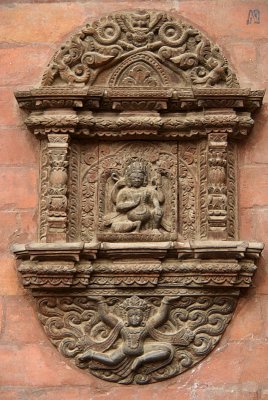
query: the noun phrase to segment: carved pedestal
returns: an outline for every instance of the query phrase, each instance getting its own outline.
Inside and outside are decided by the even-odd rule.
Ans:
[[[16,93],[18,104],[28,112],[25,123],[41,142],[39,242],[14,246],[14,252],[21,262],[18,268],[25,287],[30,289],[36,300],[39,318],[50,340],[75,365],[103,379],[120,383],[149,383],[172,377],[195,365],[216,346],[232,316],[241,288],[249,287],[256,267],[255,263],[263,248],[262,244],[239,241],[237,218],[236,174],[237,169],[236,150],[238,140],[249,133],[253,125],[252,113],[261,106],[263,91],[240,89],[235,76],[219,49],[197,30],[162,13],[139,11],[113,15],[85,27],[57,52],[44,74],[41,88]]]

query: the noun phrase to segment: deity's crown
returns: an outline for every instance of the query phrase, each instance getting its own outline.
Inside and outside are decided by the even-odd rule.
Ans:
[[[127,311],[131,309],[140,309],[143,311],[145,311],[149,309],[150,308],[147,302],[144,300],[135,295],[131,297],[126,299],[121,305],[122,308]]]
[[[136,158],[134,159],[132,159],[128,160],[125,170],[125,174],[128,175],[129,175],[133,172],[142,172],[145,176],[147,173],[147,166],[144,160]]]

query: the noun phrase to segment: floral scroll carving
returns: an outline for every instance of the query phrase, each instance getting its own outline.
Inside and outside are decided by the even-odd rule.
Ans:
[[[14,245],[14,253],[21,262],[18,268],[24,287],[31,291],[36,301],[39,318],[49,339],[73,366],[89,372],[99,378],[121,384],[147,384],[174,377],[200,362],[218,343],[232,317],[241,289],[250,286],[263,245],[255,242],[240,241],[237,219],[237,195],[236,190],[237,160],[236,153],[239,140],[249,134],[253,126],[255,113],[261,106],[264,90],[241,89],[221,50],[196,28],[181,20],[162,12],[140,10],[116,13],[88,24],[70,38],[55,54],[44,73],[41,87],[15,93],[19,104],[27,114],[25,122],[31,132],[41,141],[40,176],[39,242]]]
[[[115,297],[105,300],[100,297],[46,297],[38,302],[39,317],[52,341],[62,352],[65,356],[72,359],[80,368],[88,369],[96,376],[113,382],[142,384],[160,381],[177,374],[194,365],[203,358],[214,348],[231,317],[236,303],[235,297],[228,296],[202,296],[197,298],[189,296],[165,297],[163,299],[150,297],[145,300],[137,296],[128,297],[123,301]]]
[[[167,66],[178,75],[183,86],[191,85],[206,86],[225,85],[229,87],[237,87],[238,83],[225,58],[220,52],[218,47],[214,45],[196,29],[182,21],[175,20],[165,13],[142,11],[124,13],[118,13],[85,26],[82,30],[73,36],[54,56],[43,76],[42,86],[50,86],[62,82],[74,85],[91,85],[100,79],[106,69],[121,62],[136,53],[153,54],[158,63]],[[135,66],[125,72],[122,78],[121,85],[128,86],[134,82],[139,86],[154,86],[160,83],[148,75],[151,71],[145,65]]]

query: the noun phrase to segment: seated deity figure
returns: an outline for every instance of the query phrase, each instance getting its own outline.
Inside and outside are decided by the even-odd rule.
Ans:
[[[194,334],[186,328],[182,328],[175,333],[167,335],[155,329],[167,321],[170,302],[174,300],[178,300],[178,296],[174,297],[165,297],[162,302],[157,312],[149,318],[150,306],[146,301],[136,296],[132,296],[124,301],[120,307],[124,318],[122,318],[110,312],[103,297],[89,297],[98,301],[98,312],[102,321],[116,331],[123,341],[118,348],[109,352],[104,352],[94,351],[94,345],[92,345],[93,349],[85,350],[78,358],[79,362],[96,361],[110,367],[116,368],[129,358],[128,373],[136,370],[145,364],[159,362],[158,368],[168,364],[172,361],[174,354],[174,344],[186,346],[193,340]],[[157,367],[152,368],[157,370]]]
[[[112,174],[112,178],[116,181],[111,193],[111,199],[115,207],[115,212],[107,214],[104,218],[104,225],[111,228],[112,231],[116,233],[137,232],[144,230],[151,230],[154,232],[159,232],[163,213],[162,203],[163,205],[165,198],[160,186],[148,184],[148,167],[145,161],[140,159],[131,159],[127,164],[122,179],[115,174]]]

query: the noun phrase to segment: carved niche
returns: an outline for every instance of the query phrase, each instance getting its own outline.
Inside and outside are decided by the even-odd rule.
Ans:
[[[252,129],[254,112],[260,108],[264,92],[240,88],[235,75],[219,48],[193,27],[164,13],[153,11],[138,11],[114,14],[87,25],[67,41],[54,56],[45,71],[40,88],[16,93],[19,105],[27,114],[25,124],[40,140],[41,151],[40,170],[39,241],[14,246],[14,252],[21,261],[18,268],[25,288],[29,288],[36,300],[38,316],[50,340],[76,367],[89,371],[101,379],[126,384],[143,384],[159,381],[180,374],[201,360],[216,346],[232,316],[241,288],[249,287],[256,267],[255,263],[264,245],[240,240],[237,222],[236,161],[237,143]]]

